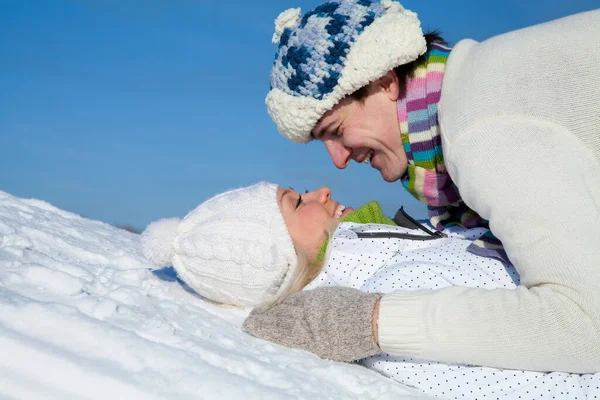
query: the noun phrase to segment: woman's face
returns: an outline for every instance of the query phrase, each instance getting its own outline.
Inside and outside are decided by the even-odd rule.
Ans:
[[[308,258],[310,263],[315,260],[322,244],[337,220],[349,214],[352,210],[331,199],[331,191],[327,186],[304,194],[300,194],[292,189],[279,187],[277,193],[278,203],[292,240]]]

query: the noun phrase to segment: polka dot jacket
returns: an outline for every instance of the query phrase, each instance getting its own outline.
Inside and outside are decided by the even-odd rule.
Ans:
[[[519,283],[519,276],[514,267],[496,260],[475,255],[465,249],[483,233],[483,229],[467,229],[454,227],[445,231],[446,237],[433,237],[422,231],[376,224],[341,223],[332,238],[326,265],[320,274],[305,290],[323,286],[348,286],[367,292],[389,293],[395,291],[434,290],[453,285],[491,289],[499,288],[514,289]],[[434,397],[446,399],[569,399],[600,398],[600,374],[584,375],[561,373],[546,373],[488,368],[457,364],[447,364],[413,358],[381,354],[359,361],[364,365],[409,386],[417,388]]]

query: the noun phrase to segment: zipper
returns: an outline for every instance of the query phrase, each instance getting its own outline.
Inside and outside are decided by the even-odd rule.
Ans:
[[[442,232],[438,230],[433,231],[433,232],[417,221],[413,218],[405,211],[404,210],[402,205],[399,211],[403,214],[401,215],[405,216],[408,219],[414,224],[421,230],[427,233],[432,236],[441,237],[447,237],[447,235]]]
[[[395,238],[426,241],[431,240],[435,240],[447,237],[447,235],[440,231],[436,230],[432,231],[417,221],[409,215],[404,210],[402,206],[399,211],[405,217],[419,229],[428,234],[427,236],[396,232],[356,232],[358,238]]]
[[[396,232],[356,232],[357,238],[395,238],[426,241],[433,240],[441,239],[444,237],[435,235],[418,235]]]

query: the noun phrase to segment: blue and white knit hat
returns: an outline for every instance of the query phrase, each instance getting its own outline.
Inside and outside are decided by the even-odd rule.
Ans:
[[[393,68],[413,61],[426,52],[426,42],[416,14],[403,8],[401,4],[390,0],[375,1],[367,0],[332,0],[302,15],[300,8],[289,9],[280,14],[275,22],[276,27],[272,42],[280,44],[271,73],[271,89],[266,98],[268,111],[282,135],[297,143],[308,143],[312,138],[310,132],[322,116],[346,96],[380,78]]]

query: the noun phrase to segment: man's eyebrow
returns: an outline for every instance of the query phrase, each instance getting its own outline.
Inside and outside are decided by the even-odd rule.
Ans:
[[[327,130],[333,123],[333,121],[330,121],[326,126],[316,132],[314,131],[316,130],[311,131],[311,136],[317,140],[321,140]]]

